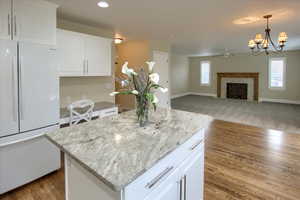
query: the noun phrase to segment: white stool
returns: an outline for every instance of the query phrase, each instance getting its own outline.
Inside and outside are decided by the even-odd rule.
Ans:
[[[94,107],[94,102],[90,100],[82,100],[74,102],[67,107],[70,113],[70,123],[69,121],[70,126],[78,124],[81,120],[88,121],[86,122],[91,121]]]

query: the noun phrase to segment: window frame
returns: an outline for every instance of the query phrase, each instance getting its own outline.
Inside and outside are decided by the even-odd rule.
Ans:
[[[269,59],[268,76],[268,88],[271,90],[285,90],[286,88],[286,76],[287,66],[286,57],[270,57]],[[272,80],[271,79],[271,75],[272,61],[283,61],[283,76],[282,74],[283,82],[282,87],[275,87],[271,85]]]
[[[210,86],[211,84],[211,62],[208,60],[204,60],[206,61],[201,61],[200,64],[200,85],[203,86]],[[208,63],[209,65],[209,78],[208,83],[202,83],[202,64],[205,64],[203,63]]]

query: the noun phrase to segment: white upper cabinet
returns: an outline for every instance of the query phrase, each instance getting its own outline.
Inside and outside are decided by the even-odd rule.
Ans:
[[[91,36],[86,36],[85,38],[84,36],[85,46],[85,54],[87,73],[90,76],[110,76],[111,74],[111,41],[112,40],[103,38]]]
[[[11,1],[9,0],[0,0],[0,39],[11,39],[11,18]]]
[[[16,41],[27,42],[50,45],[56,45],[56,13],[57,5],[51,3],[46,1],[40,0],[0,0],[0,39],[11,39]]]
[[[14,4],[13,29],[14,29],[13,34],[15,39],[21,41],[38,43],[41,44],[56,45],[56,13],[57,5],[53,4],[46,1],[38,0],[13,0]]]
[[[111,62],[112,58],[111,53],[112,40],[110,39],[74,32],[58,29],[57,32],[57,45],[59,54],[60,66],[59,70],[62,77],[67,76],[111,76]]]
[[[85,67],[84,54],[85,54],[84,49],[84,41],[82,35],[78,33],[66,31],[59,29],[57,31],[57,45],[58,53],[59,67],[59,71],[61,76],[83,76],[84,74]]]

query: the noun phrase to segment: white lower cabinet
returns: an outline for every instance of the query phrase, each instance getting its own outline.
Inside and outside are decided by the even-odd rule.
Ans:
[[[90,200],[97,200],[101,199],[110,200],[203,200],[204,172],[204,128],[186,142],[178,147],[172,152],[159,161],[152,167],[129,184],[120,191],[113,190],[107,185],[83,167],[75,160],[66,155],[66,166],[65,170],[66,178],[66,200],[82,200],[83,198],[88,196]]]
[[[180,183],[178,180],[179,175],[179,171],[177,170],[172,174],[157,188],[148,196],[144,199],[147,200],[179,200],[180,198],[181,192]]]
[[[204,164],[203,166],[204,160],[204,151],[203,147],[198,154],[198,151],[197,154],[193,154],[191,157],[186,160],[180,170],[181,174],[180,179],[181,190],[181,195],[180,200],[202,200],[203,198],[204,175]]]

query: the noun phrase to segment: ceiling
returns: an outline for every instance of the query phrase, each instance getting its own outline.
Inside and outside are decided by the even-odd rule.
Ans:
[[[250,51],[247,46],[248,40],[254,37],[256,33],[263,32],[265,28],[265,22],[262,16],[268,14],[273,14],[271,21],[271,26],[274,39],[276,42],[279,32],[286,31],[290,37],[286,48],[290,50],[300,49],[300,0],[189,0],[108,0],[111,6],[108,8],[101,8],[97,7],[97,0],[48,0],[59,4],[58,14],[60,18],[95,26],[113,29],[116,33],[120,34],[128,40],[142,39],[170,41],[174,53],[200,56],[222,54],[226,52],[235,53],[246,52]],[[240,24],[235,24],[234,21],[246,17],[255,17],[259,19],[252,23]]]

